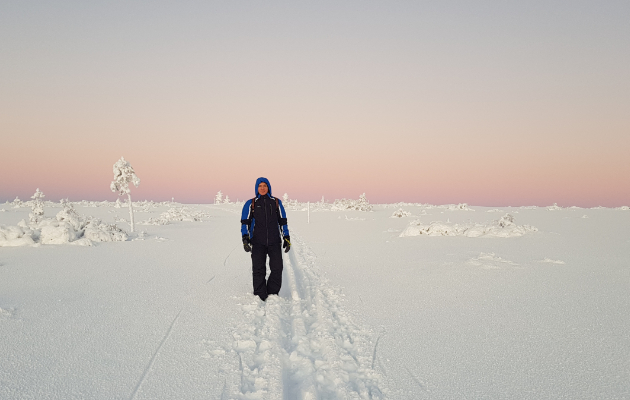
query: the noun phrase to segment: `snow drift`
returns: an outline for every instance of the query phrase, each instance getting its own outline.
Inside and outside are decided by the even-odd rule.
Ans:
[[[528,225],[517,226],[514,222],[514,217],[510,214],[506,214],[498,220],[488,224],[455,224],[440,222],[433,222],[426,224],[419,220],[412,221],[408,227],[399,235],[401,237],[427,235],[428,236],[443,236],[490,237],[515,237],[522,236],[528,233],[535,232],[539,229]]]
[[[57,213],[56,218],[38,218],[38,222],[31,222],[27,224],[25,220],[20,221],[16,226],[0,226],[0,247],[33,245],[38,244],[71,244],[89,246],[96,242],[127,241],[128,234],[114,224],[107,224],[96,218],[80,216],[70,204],[66,203],[63,210]]]

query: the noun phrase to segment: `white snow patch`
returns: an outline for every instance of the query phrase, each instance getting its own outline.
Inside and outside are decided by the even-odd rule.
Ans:
[[[565,262],[560,260],[554,260],[549,258],[544,258],[543,260],[539,260],[538,262],[543,263],[562,264],[565,264]]]
[[[0,320],[8,319],[13,317],[13,313],[11,310],[0,308]]]
[[[470,264],[485,269],[501,269],[507,266],[518,266],[518,264],[513,262],[509,260],[504,259],[498,256],[494,253],[482,253],[478,257],[472,258],[467,262]]]
[[[628,206],[620,206],[622,207],[618,207],[617,210],[630,210],[630,207]]]

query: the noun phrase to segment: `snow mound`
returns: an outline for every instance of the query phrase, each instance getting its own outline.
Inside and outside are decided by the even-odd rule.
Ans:
[[[0,320],[12,318],[14,313],[9,310],[4,309],[0,308]]]
[[[203,222],[203,218],[208,218],[210,214],[200,211],[196,210],[192,210],[187,207],[181,207],[177,208],[172,208],[167,211],[163,213],[157,218],[149,218],[149,219],[138,224],[145,225],[166,225],[173,221]]]
[[[622,207],[618,207],[617,210],[630,210],[630,207],[628,206],[620,206]]]
[[[0,247],[36,245],[37,244],[68,244],[90,246],[95,242],[103,242],[124,241],[128,240],[128,235],[114,224],[102,223],[100,219],[90,217],[84,218],[77,213],[68,203],[54,218],[44,218],[39,221],[28,224],[23,220],[16,226],[0,226]]]
[[[406,211],[401,208],[402,209],[399,209],[392,214],[391,218],[399,218],[406,217],[411,215],[411,213]]]
[[[432,222],[426,225],[419,220],[412,221],[408,227],[398,237],[418,236],[422,235],[431,236],[443,236],[490,237],[515,237],[522,236],[528,233],[537,231],[537,228],[527,225],[518,226],[514,222],[514,217],[508,213],[499,219],[488,224],[455,224],[439,222]]]
[[[548,209],[546,210],[553,211],[562,210],[563,208],[557,205],[557,203],[555,203],[551,206],[545,207]]]
[[[458,211],[456,210],[465,211],[475,211],[475,210],[470,208],[467,204],[468,203],[461,203],[456,205],[452,204],[447,206],[447,209],[453,211]]]
[[[501,269],[507,266],[518,266],[518,264],[513,262],[509,260],[504,259],[498,256],[494,253],[482,253],[478,257],[470,259],[468,262],[470,264],[485,269]]]
[[[35,244],[35,243],[32,237],[33,231],[27,228],[24,228],[20,226],[0,226],[0,247],[5,247],[22,246],[31,245]]]
[[[560,264],[565,264],[565,262],[560,260],[555,260],[547,258],[542,259],[544,260],[540,260],[537,262],[543,263]]]

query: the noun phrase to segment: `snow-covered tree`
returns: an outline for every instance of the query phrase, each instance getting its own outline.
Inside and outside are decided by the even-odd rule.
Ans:
[[[355,209],[361,211],[371,211],[372,207],[366,197],[365,193],[364,193],[358,197],[360,198],[355,206]]]
[[[36,224],[40,221],[44,214],[44,205],[43,198],[46,196],[37,188],[33,196],[30,197],[33,199],[32,206],[32,213],[29,214],[29,219],[31,223]]]
[[[223,197],[223,193],[220,191],[216,194],[215,199],[215,204],[221,204],[222,202]]]
[[[137,187],[140,185],[140,180],[136,175],[132,166],[122,156],[121,159],[115,163],[113,167],[114,179],[110,186],[111,190],[121,196],[126,194],[128,196],[128,200],[130,216],[130,220],[131,232],[134,232],[134,220],[132,203],[130,193],[129,183],[133,183]]]
[[[282,198],[282,200],[284,204],[288,204],[289,197],[287,193],[285,193]]]
[[[225,195],[225,197],[223,201],[224,204],[230,204],[230,200],[228,195]]]
[[[23,206],[23,202],[16,196],[16,197],[12,203],[13,207],[15,208],[19,208]]]

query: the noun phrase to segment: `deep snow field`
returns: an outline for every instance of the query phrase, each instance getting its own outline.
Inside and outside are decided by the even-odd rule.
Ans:
[[[0,260],[0,399],[578,399],[630,399],[630,209],[538,207],[490,208],[465,206],[375,205],[372,211],[334,211],[322,204],[312,204],[309,224],[301,203],[286,208],[293,247],[286,255],[282,292],[263,303],[251,294],[251,260],[242,248],[240,234],[240,204],[200,205],[149,203],[135,207],[136,233],[119,242],[80,240],[82,245],[23,243],[27,228],[16,228],[20,220],[28,221],[31,208],[0,203]],[[109,223],[128,231],[128,210],[105,203],[74,203],[77,214],[99,218],[104,224],[92,223],[92,238],[109,237]],[[62,210],[61,205],[46,204],[44,217],[53,218]],[[58,237],[53,225],[46,237]]]

